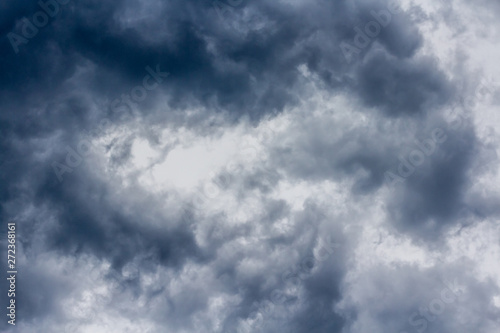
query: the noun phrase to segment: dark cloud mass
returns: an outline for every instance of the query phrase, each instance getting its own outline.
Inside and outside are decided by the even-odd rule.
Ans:
[[[8,223],[16,222],[16,293],[10,297],[11,280],[0,282],[4,310],[0,332],[239,332],[315,332],[362,333],[461,332],[497,333],[500,326],[498,192],[498,64],[498,6],[484,1],[474,5],[464,1],[294,0],[287,1],[241,0],[122,0],[118,1],[70,0],[3,2],[0,7],[0,197],[2,266],[7,273]],[[16,299],[15,317],[8,317],[10,299]]]

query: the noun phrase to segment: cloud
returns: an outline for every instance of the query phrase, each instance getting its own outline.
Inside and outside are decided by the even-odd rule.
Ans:
[[[17,222],[19,305],[16,328],[2,321],[1,330],[8,332],[275,332],[283,329],[292,332],[405,332],[437,330],[441,332],[496,332],[499,317],[498,240],[498,179],[497,88],[494,80],[499,67],[487,57],[496,55],[496,23],[486,12],[496,7],[487,3],[475,6],[459,1],[402,3],[399,9],[387,1],[230,1],[224,2],[123,0],[114,2],[68,1],[34,36],[26,37],[26,24],[44,7],[35,1],[2,5],[0,67],[0,178],[1,220]],[[456,282],[464,291],[451,302],[445,290]],[[12,32],[30,40],[14,47],[7,36]],[[345,57],[343,42],[359,49],[351,60]],[[7,237],[1,237],[1,248],[7,249]]]

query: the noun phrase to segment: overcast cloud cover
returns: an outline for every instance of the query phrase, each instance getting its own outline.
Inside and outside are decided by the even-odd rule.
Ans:
[[[500,5],[495,1],[435,0],[396,1],[374,0],[57,0],[4,1],[0,6],[0,195],[2,268],[7,271],[7,222],[17,222],[16,326],[7,323],[7,280],[0,282],[3,310],[0,332],[175,333],[325,332],[334,333],[500,333],[500,176],[499,171]]]

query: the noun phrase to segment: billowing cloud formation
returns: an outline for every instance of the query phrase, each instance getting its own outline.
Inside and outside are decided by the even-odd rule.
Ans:
[[[498,6],[484,2],[474,5],[461,1],[276,1],[93,1],[44,0],[1,5],[0,122],[2,249],[7,257],[7,222],[16,221],[17,232],[16,326],[2,320],[2,332],[427,332],[497,332],[500,322],[498,196],[498,88],[496,63],[498,24],[491,14]],[[1,301],[7,306],[8,281],[3,280]]]

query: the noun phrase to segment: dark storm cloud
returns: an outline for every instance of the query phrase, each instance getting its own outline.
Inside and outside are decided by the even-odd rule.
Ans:
[[[177,221],[170,221],[153,209],[159,204],[154,200],[140,200],[140,206],[129,207],[132,214],[128,215],[109,202],[109,189],[99,182],[92,181],[92,176],[85,174],[82,170],[81,175],[66,185],[52,182],[42,185],[40,190],[34,199],[44,205],[45,198],[50,198],[46,205],[53,209],[56,214],[55,219],[60,222],[47,240],[48,245],[66,253],[73,253],[77,254],[88,251],[100,258],[106,258],[111,261],[114,267],[119,269],[138,254],[148,254],[151,260],[167,265],[181,265],[187,257],[202,259],[203,255],[199,251],[191,233],[189,224],[181,224]],[[146,215],[142,210],[150,211]]]
[[[96,64],[104,75],[104,82],[113,80],[116,93],[122,86],[116,84],[117,77],[138,81],[146,65],[159,64],[162,69],[172,74],[171,80],[166,88],[170,93],[172,106],[189,107],[191,97],[209,106],[247,114],[258,119],[261,114],[282,110],[285,105],[293,103],[297,80],[297,65],[307,64],[311,71],[316,72],[329,83],[344,81],[346,62],[340,49],[340,42],[353,36],[355,25],[374,19],[369,12],[387,10],[386,2],[360,2],[352,6],[343,1],[332,3],[327,2],[296,4],[295,8],[281,4],[269,4],[265,2],[247,3],[233,10],[234,14],[225,19],[238,21],[244,11],[259,17],[262,22],[258,29],[249,22],[241,22],[246,32],[228,28],[209,2],[189,1],[167,1],[148,13],[148,19],[139,20],[132,26],[124,27],[128,19],[120,17],[127,10],[147,10],[147,5],[133,1],[107,3],[88,1],[81,3],[71,2],[60,9],[60,13],[16,55],[5,45],[2,58],[4,77],[23,85],[28,77],[41,84],[50,80],[52,87],[56,87],[84,57]],[[402,25],[404,13],[394,15],[390,25],[384,28],[377,40],[397,57],[410,57],[418,46],[419,33],[410,25]],[[436,88],[439,83],[439,74],[401,73],[401,80],[409,81],[402,89],[407,90],[414,84],[425,85],[417,90]],[[360,73],[361,82],[367,82],[361,92],[371,101],[376,93],[365,87],[374,76],[365,70]],[[381,71],[390,73],[402,72],[397,67],[393,69],[391,61],[386,61]],[[39,8],[31,6],[31,12],[22,12],[28,17]],[[29,61],[33,55],[38,55],[35,62]],[[66,71],[62,72],[61,63],[66,65]],[[101,91],[109,94],[109,88]],[[50,72],[51,68],[60,72]]]
[[[424,59],[400,60],[381,51],[369,55],[358,71],[357,89],[359,89],[360,95],[369,106],[379,107],[390,115],[395,116],[408,114],[412,115],[432,112],[451,99],[453,90],[452,86],[439,70],[433,59]]]
[[[456,119],[444,121],[440,116],[429,114],[423,119],[380,120],[381,125],[361,126],[343,132],[342,136],[335,139],[328,135],[331,129],[340,126],[334,122],[309,120],[300,125],[302,135],[294,137],[292,148],[276,146],[273,160],[289,177],[318,181],[327,180],[338,181],[348,178],[353,180],[351,194],[363,196],[372,195],[380,189],[388,188],[390,192],[387,203],[388,214],[390,221],[398,230],[418,239],[428,241],[442,240],[443,235],[451,226],[464,224],[464,208],[479,217],[480,206],[490,212],[492,208],[482,194],[469,191],[478,177],[488,170],[480,166],[492,163],[495,159],[495,151],[479,142],[470,120],[461,113]]]
[[[269,239],[264,250],[278,260],[266,262],[265,269],[259,277],[242,276],[238,274],[227,272],[221,277],[233,288],[244,294],[244,301],[228,314],[223,331],[228,332],[235,330],[238,320],[250,318],[257,320],[251,326],[253,330],[260,330],[264,332],[273,332],[279,327],[295,332],[307,329],[319,332],[323,330],[342,327],[343,319],[331,312],[332,305],[341,298],[339,285],[345,271],[346,260],[350,252],[350,244],[343,240],[344,235],[340,229],[341,219],[325,215],[324,208],[308,203],[303,212],[292,217],[296,223],[296,229],[288,239]],[[317,253],[313,253],[314,248],[322,250]],[[321,234],[317,229],[324,229]]]
[[[129,90],[133,82],[139,82],[144,75],[145,66],[156,64],[172,75],[165,87],[174,106],[187,107],[192,99],[212,107],[233,110],[255,116],[281,109],[288,103],[293,103],[293,90],[299,64],[305,63],[329,82],[343,80],[345,61],[338,47],[348,30],[351,36],[353,24],[366,21],[372,8],[378,10],[385,8],[385,3],[362,2],[350,7],[346,2],[299,4],[295,7],[259,2],[245,4],[237,10],[257,13],[264,19],[263,27],[243,33],[227,29],[210,3],[178,1],[163,3],[150,19],[140,21],[134,26],[123,28],[120,16],[126,8],[144,9],[144,4],[135,1],[107,3],[88,1],[81,3],[72,2],[60,8],[60,12],[16,56],[8,47],[2,48],[2,68],[4,83],[2,98],[13,112],[3,113],[7,128],[16,128],[15,135],[37,137],[40,131],[49,134],[57,129],[65,132],[63,140],[78,133],[79,129],[94,128],[95,114],[89,119],[91,105],[86,95],[72,93],[77,89],[89,92],[91,99],[113,100]],[[423,106],[443,99],[439,92],[446,92],[446,83],[431,65],[423,64],[413,70],[405,69],[404,65],[378,54],[360,68],[356,88],[366,102],[388,109],[391,114],[422,111]],[[381,42],[389,45],[398,33],[407,34],[410,28],[402,27],[400,20],[395,18],[393,23],[398,29],[387,26],[380,38]],[[79,77],[76,85],[67,83],[79,65],[85,67],[90,64],[96,67],[88,76]],[[33,4],[18,12],[17,18],[29,17],[40,9]],[[389,75],[399,82],[391,87],[384,81]],[[104,103],[99,106],[100,112],[105,113],[109,110],[109,104]],[[167,29],[167,36],[154,36],[159,29]],[[390,88],[397,99],[381,92]],[[399,56],[403,54],[388,47],[389,51]],[[228,19],[238,20],[238,13]],[[9,27],[15,30],[13,18]],[[395,43],[405,48],[405,43]]]
[[[482,147],[470,125],[450,131],[435,114],[455,96],[455,87],[431,57],[416,56],[424,40],[408,13],[400,11],[359,54],[355,62],[347,62],[339,44],[356,39],[356,27],[364,28],[374,18],[373,13],[388,9],[385,1],[244,2],[221,15],[210,1],[69,1],[15,53],[6,35],[11,32],[22,35],[24,24],[42,9],[35,0],[2,5],[0,16],[0,102],[1,212],[3,221],[19,215],[24,227],[23,246],[29,251],[79,258],[87,255],[112,264],[104,279],[120,292],[128,292],[135,297],[146,295],[142,311],[151,310],[150,321],[175,328],[195,330],[195,314],[209,308],[211,293],[239,297],[239,303],[225,310],[220,325],[221,332],[234,332],[241,321],[263,311],[264,302],[272,302],[274,289],[286,295],[291,319],[266,314],[259,323],[263,332],[276,332],[284,327],[293,332],[342,331],[350,319],[332,309],[345,297],[343,287],[353,246],[341,227],[350,223],[330,216],[308,200],[299,214],[283,200],[269,196],[285,177],[298,181],[353,180],[351,191],[355,198],[376,194],[385,184],[384,173],[396,164],[402,147],[412,138],[399,139],[400,133],[358,128],[346,130],[337,141],[330,138],[335,127],[325,121],[307,123],[296,133],[288,133],[294,145],[272,147],[271,165],[228,176],[234,179],[222,188],[241,200],[256,191],[262,208],[253,224],[231,225],[228,216],[188,208],[182,216],[167,210],[165,202],[172,193],[157,196],[134,187],[132,193],[119,193],[113,179],[102,179],[93,172],[93,154],[59,183],[51,163],[67,159],[66,147],[77,147],[82,137],[99,127],[99,121],[108,118],[113,125],[139,120],[152,143],[160,136],[148,126],[188,125],[203,135],[219,124],[207,121],[213,113],[225,114],[230,123],[246,117],[256,121],[298,104],[304,84],[298,66],[303,65],[333,93],[344,92],[374,113],[372,121],[392,124],[409,119],[420,123],[425,130],[443,126],[448,138],[415,174],[391,189],[387,206],[390,222],[397,230],[426,242],[436,240],[449,225],[456,224],[461,206],[469,203],[471,210],[494,211],[494,200],[466,196],[471,180],[467,177]],[[62,317],[58,303],[70,286],[58,283],[59,293],[49,291],[56,285],[49,273],[41,276],[39,265],[27,271],[21,281],[35,286],[22,294],[25,321]],[[169,282],[161,281],[154,289],[141,286],[141,273],[164,269],[179,278],[187,265],[207,265],[215,277],[193,282],[178,295],[168,294]],[[142,83],[148,66],[170,73],[163,83],[133,110],[125,109],[131,118],[125,121],[113,111],[113,102]],[[308,275],[289,292],[291,282],[282,275],[312,255],[322,237],[332,234],[349,243],[325,263],[314,262]],[[107,146],[113,172],[130,159],[132,142],[139,135],[135,132]],[[393,322],[403,313],[398,310],[378,314],[381,322]],[[285,234],[274,231],[281,218],[292,221]],[[199,106],[207,113],[189,119],[186,111]],[[489,301],[481,286],[479,306]],[[134,275],[124,276],[126,265],[134,266]],[[147,308],[162,296],[161,307]],[[416,305],[401,298],[395,304]],[[390,279],[385,272],[378,272],[383,281]],[[109,305],[112,311],[121,312],[120,306]],[[130,303],[121,296],[120,305]]]
[[[474,180],[468,179],[468,171],[479,152],[480,147],[470,126],[466,124],[462,130],[454,130],[443,123],[441,126],[444,142],[435,148],[434,152],[429,151],[423,162],[417,161],[415,168],[415,174],[407,178],[396,190],[389,206],[389,210],[393,217],[395,224],[403,229],[419,235],[425,239],[430,240],[439,236],[441,229],[450,223],[460,223],[459,213],[466,204],[465,197],[469,182]],[[417,150],[403,152],[401,161],[413,157],[410,153]],[[424,142],[427,138],[419,142]]]

